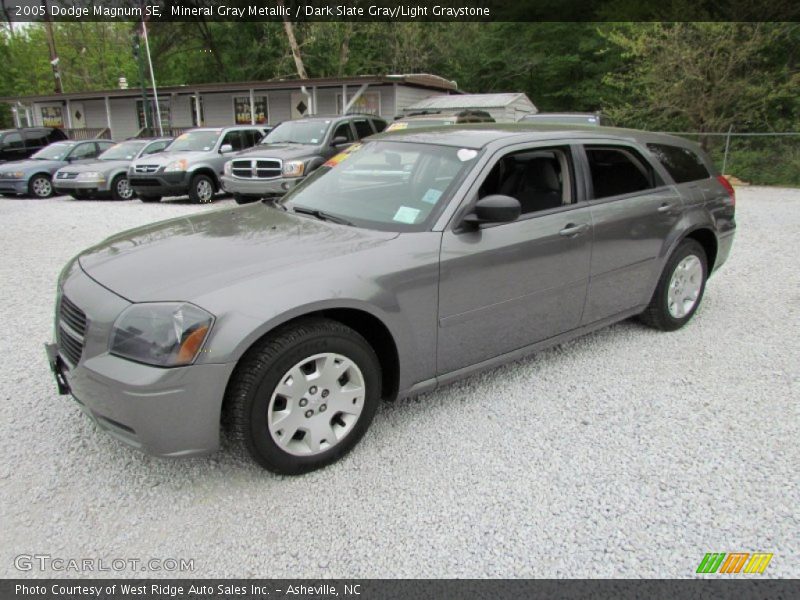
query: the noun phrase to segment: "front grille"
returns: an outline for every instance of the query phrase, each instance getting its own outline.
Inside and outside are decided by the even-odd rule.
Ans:
[[[66,297],[62,296],[59,303],[58,312],[57,341],[60,351],[73,367],[77,365],[82,355],[86,330],[86,314]]]
[[[134,166],[134,173],[148,174],[155,173],[158,169],[160,165],[148,164],[138,165]]]
[[[270,179],[280,177],[282,172],[282,162],[277,159],[262,159],[250,160],[241,159],[232,161],[231,169],[233,177],[244,178]]]
[[[144,187],[149,186],[160,186],[161,184],[157,179],[145,178],[133,178],[129,180],[131,185]]]
[[[61,180],[69,180],[76,179],[79,173],[75,172],[65,172],[59,171],[56,176],[56,179]]]

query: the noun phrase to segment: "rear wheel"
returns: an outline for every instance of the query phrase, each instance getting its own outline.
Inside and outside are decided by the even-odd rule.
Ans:
[[[214,196],[216,190],[214,182],[208,175],[198,174],[193,177],[190,184],[189,192],[189,196],[192,202],[197,203],[204,203],[211,202]]]
[[[49,175],[44,174],[40,174],[35,176],[30,180],[28,188],[29,194],[34,197],[43,199],[52,196],[53,190],[51,179]]]
[[[692,317],[699,306],[703,296],[707,277],[707,257],[703,248],[696,240],[686,239],[681,243],[667,262],[649,306],[639,317],[643,322],[653,327],[666,331],[676,330],[684,326]]]
[[[131,187],[127,178],[124,174],[119,174],[112,180],[111,187],[111,196],[113,200],[130,200],[134,195],[133,189]]]
[[[278,331],[248,353],[235,372],[226,400],[232,433],[242,441],[254,460],[271,471],[283,474],[300,474],[328,465],[346,454],[361,438],[373,419],[380,398],[381,373],[378,359],[370,345],[355,331],[335,321],[324,319],[313,319]]]
[[[160,202],[162,198],[161,196],[156,196],[138,194],[140,201],[147,203],[151,203]]]

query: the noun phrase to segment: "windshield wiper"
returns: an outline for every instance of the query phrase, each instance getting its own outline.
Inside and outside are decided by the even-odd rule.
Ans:
[[[349,226],[354,226],[354,223],[344,218],[316,209],[312,209],[304,207],[293,207],[293,212],[297,213],[310,215],[315,217],[320,220],[326,221]]]
[[[279,197],[266,197],[262,199],[262,203],[266,204],[279,209],[285,212],[288,210],[283,204],[279,202],[282,199]]]

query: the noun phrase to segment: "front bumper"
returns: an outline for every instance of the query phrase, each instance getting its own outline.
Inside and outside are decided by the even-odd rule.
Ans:
[[[73,191],[100,192],[109,192],[109,182],[106,180],[66,180],[54,179],[53,182],[54,189],[58,192],[67,194]]]
[[[283,178],[283,177],[271,179],[245,179],[224,175],[221,179],[221,183],[224,190],[229,193],[234,193],[249,196],[254,196],[261,197],[269,195],[283,195],[293,188],[304,179],[302,178]]]
[[[189,189],[189,175],[186,171],[168,173],[162,172],[158,172],[151,174],[144,174],[128,173],[128,179],[129,183],[136,193],[148,196],[174,196],[187,194]]]
[[[26,194],[28,191],[28,180],[12,179],[0,179],[0,193],[13,194]]]
[[[111,355],[107,347],[111,325],[128,302],[108,291],[79,270],[65,282],[63,293],[86,314],[87,325],[83,351],[77,365],[71,367],[67,357],[53,344],[47,344],[48,361],[55,375],[59,391],[73,396],[81,408],[98,426],[126,444],[153,455],[173,457],[207,454],[219,448],[220,410],[226,386],[234,364],[198,364],[176,368],[160,368],[137,363]]]

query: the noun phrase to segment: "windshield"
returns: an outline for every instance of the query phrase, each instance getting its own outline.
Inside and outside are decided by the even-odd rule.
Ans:
[[[40,150],[32,155],[32,158],[42,160],[63,160],[74,145],[70,143],[54,143]]]
[[[438,214],[460,178],[475,161],[478,150],[428,144],[382,141],[375,141],[361,145],[357,145],[328,161],[301,184],[284,197],[283,204],[288,209],[302,212],[317,211],[362,227],[392,231],[424,231]]]
[[[288,143],[310,144],[315,145],[323,141],[330,126],[331,120],[316,120],[312,121],[288,121],[280,124],[273,129],[261,142],[261,144]]]
[[[198,130],[184,133],[177,137],[166,150],[171,152],[176,151],[211,151],[214,147],[221,133],[221,130]]]
[[[98,156],[99,160],[133,160],[138,153],[147,142],[135,141],[130,141],[116,144]]]

